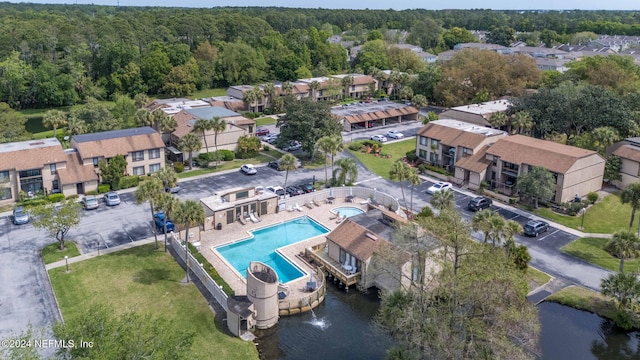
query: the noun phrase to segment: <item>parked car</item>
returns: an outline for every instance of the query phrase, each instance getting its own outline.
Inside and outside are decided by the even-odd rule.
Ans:
[[[404,138],[404,134],[398,131],[394,130],[390,130],[386,133],[386,137],[394,139],[402,139]]]
[[[13,224],[15,225],[19,225],[26,224],[29,222],[30,218],[29,213],[25,211],[24,207],[20,206],[18,206],[13,209],[12,220]]]
[[[279,171],[283,171],[284,170],[280,168],[279,161],[272,161],[267,164],[268,168],[269,167]]]
[[[111,192],[107,192],[104,196],[104,199],[105,203],[109,206],[114,206],[119,205],[121,201],[119,196],[117,192],[109,191]]]
[[[438,182],[427,189],[427,193],[432,194],[443,191],[448,191],[452,189],[452,184],[448,182]]]
[[[154,214],[154,220],[155,226],[158,232],[163,233],[164,233],[164,222],[165,216],[164,212],[158,212]],[[171,232],[174,231],[175,227],[174,223],[171,220],[167,219],[166,222],[166,228],[167,232]]]
[[[288,195],[289,193],[289,196],[295,196],[304,194],[305,192],[301,189],[296,186],[292,185],[288,185],[285,190]]]
[[[281,186],[270,186],[266,188],[266,190],[276,194],[281,197],[285,197],[286,192],[285,191]]]
[[[165,192],[171,193],[172,194],[177,193],[181,190],[181,186],[176,183],[173,187],[169,186],[165,187]]]
[[[256,128],[255,133],[256,136],[262,136],[269,135],[270,132],[268,128],[261,126]]]
[[[476,211],[489,208],[492,204],[492,200],[490,198],[486,197],[473,197],[469,202],[467,208],[472,211]]]
[[[96,197],[92,195],[86,195],[81,201],[82,206],[87,210],[97,209],[99,207],[99,203]]]
[[[530,220],[525,224],[524,229],[524,234],[528,236],[531,236],[536,237],[540,234],[544,232],[547,232],[549,228],[549,224],[546,222],[538,220]]]
[[[291,140],[283,146],[282,150],[291,152],[294,151],[300,150],[302,148],[302,144],[299,142],[295,140]]]
[[[295,185],[304,191],[306,193],[314,192],[315,191],[315,187],[311,183],[307,183],[305,184],[301,184]]]
[[[253,175],[257,174],[257,169],[251,164],[246,164],[241,166],[240,171],[247,175]]]
[[[370,137],[370,141],[371,140],[382,142],[386,142],[387,140],[387,138],[383,135],[374,135]]]
[[[268,143],[272,143],[276,141],[279,135],[280,134],[269,134],[264,136],[263,137],[262,135],[261,140]]]

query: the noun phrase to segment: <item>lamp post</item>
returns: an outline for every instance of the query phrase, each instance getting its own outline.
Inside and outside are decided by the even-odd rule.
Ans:
[[[581,226],[581,230],[584,230],[584,217],[586,212],[586,208],[582,208],[581,213],[582,211]]]
[[[66,270],[67,274],[69,271],[68,258],[69,257],[65,255],[64,259],[65,259],[66,266]]]

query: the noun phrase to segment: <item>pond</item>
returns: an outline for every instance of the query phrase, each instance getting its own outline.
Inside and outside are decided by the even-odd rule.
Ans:
[[[376,294],[363,295],[357,291],[346,293],[332,284],[328,284],[326,301],[311,313],[280,318],[278,325],[264,333],[256,340],[263,359],[303,359],[307,360],[322,359],[385,359],[386,351],[392,344],[392,340],[375,328],[372,320],[379,307],[379,301]],[[594,314],[554,303],[541,303],[538,307],[542,329],[540,339],[541,360],[565,360],[580,359],[615,360],[640,359],[640,332],[625,332],[615,328],[611,322]]]

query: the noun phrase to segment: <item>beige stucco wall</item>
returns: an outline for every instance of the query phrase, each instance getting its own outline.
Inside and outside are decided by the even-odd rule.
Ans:
[[[603,179],[605,162],[603,158],[596,154],[591,156],[579,159],[575,163],[562,177],[562,189],[556,195],[556,202],[566,202],[572,200],[577,195],[584,196],[590,192],[597,191],[601,188]],[[560,176],[559,181],[560,184]]]
[[[222,149],[235,151],[237,148],[238,139],[242,136],[248,134],[248,131],[240,127],[228,125],[227,130],[218,134],[217,138],[218,150]],[[208,131],[206,134],[206,141],[209,147],[208,151],[211,152],[216,151],[215,143],[216,145],[215,133],[212,131]],[[202,145],[202,149],[197,152],[194,152],[194,157],[197,156],[196,154],[208,152],[205,146],[204,138],[203,137]]]
[[[270,282],[265,282],[253,276],[253,271],[264,271],[268,272],[277,278],[273,269],[264,264],[256,262],[250,262],[251,271],[247,271],[247,296],[253,303],[256,323],[256,327],[260,329],[265,329],[274,326],[277,322],[279,317],[278,296],[278,281]]]
[[[159,148],[159,158],[150,159],[150,154],[151,150],[144,150],[144,159],[139,161],[133,161],[132,153],[126,154],[125,157],[127,161],[127,165],[126,172],[129,175],[134,175],[133,168],[140,167],[144,167],[144,175],[149,174],[150,172],[150,165],[156,164],[160,164],[160,168],[164,168],[165,164],[165,156],[163,148]]]
[[[638,176],[640,169],[640,163],[625,158],[621,158],[621,170],[620,172],[622,177],[621,181],[615,181],[614,185],[615,184],[618,188],[623,189],[633,183],[640,181],[640,177]]]

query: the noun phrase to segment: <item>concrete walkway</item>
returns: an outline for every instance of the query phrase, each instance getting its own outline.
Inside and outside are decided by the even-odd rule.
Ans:
[[[155,237],[150,237],[145,239],[117,246],[112,247],[94,252],[82,254],[78,256],[68,258],[67,260],[62,260],[45,265],[45,269],[48,271],[52,269],[66,266],[68,260],[68,264],[72,264],[104,255],[144,245],[155,242]],[[159,245],[164,243],[164,234],[158,236],[158,243]]]

